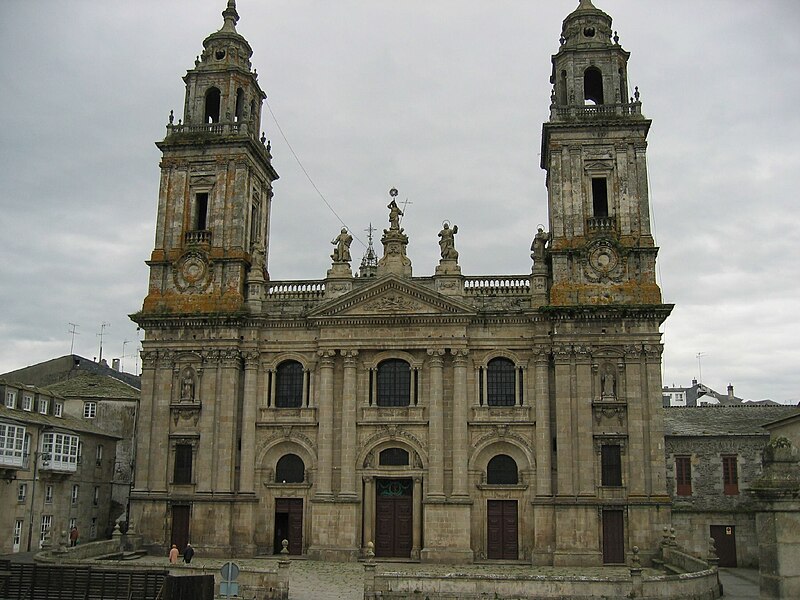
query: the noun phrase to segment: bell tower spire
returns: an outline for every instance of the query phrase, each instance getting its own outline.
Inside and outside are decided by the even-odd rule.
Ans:
[[[563,20],[559,51],[552,57],[550,120],[543,125],[541,165],[547,172],[548,204],[551,241],[550,252],[551,262],[550,305],[630,304],[661,304],[661,292],[655,280],[656,249],[651,231],[646,160],[647,135],[651,122],[642,115],[638,89],[629,97],[627,77],[628,52],[621,47],[610,16],[595,6],[591,0],[580,0],[579,6]]]
[[[143,307],[143,313],[191,314],[236,312],[259,308],[267,275],[272,187],[278,175],[272,166],[269,146],[261,132],[261,111],[266,95],[260,87],[257,72],[251,66],[252,47],[236,28],[239,17],[234,0],[227,0],[222,27],[205,38],[202,53],[184,77],[185,99],[182,119],[176,120],[171,112],[165,138],[156,144],[162,152],[160,190],[155,244],[150,261],[150,288]]]

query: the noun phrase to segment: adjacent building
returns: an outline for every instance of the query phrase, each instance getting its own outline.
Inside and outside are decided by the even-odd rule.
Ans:
[[[235,27],[239,18],[234,0],[228,0],[222,28],[204,39],[202,54],[184,77],[186,93],[182,119],[171,117],[161,142],[161,180],[148,292],[140,312],[131,317],[144,329],[142,391],[132,515],[137,530],[154,549],[190,541],[207,555],[241,556],[277,552],[286,538],[291,553],[336,560],[356,559],[372,541],[378,556],[440,561],[517,558],[537,564],[592,565],[627,563],[636,544],[647,562],[671,519],[664,464],[660,325],[671,311],[655,280],[656,247],[651,233],[646,161],[648,121],[627,74],[628,57],[611,28],[611,17],[586,0],[564,19],[560,46],[552,59],[550,119],[543,125],[541,155],[548,195],[549,231],[534,232],[531,273],[463,275],[458,260],[456,226],[439,232],[441,260],[415,276],[407,250],[414,233],[400,226],[401,210],[390,193],[382,256],[371,257],[362,277],[353,275],[347,230],[339,234],[327,275],[315,281],[273,281],[267,275],[274,184],[278,177],[260,122],[264,94],[251,63],[252,48]]]
[[[0,543],[0,553],[37,550],[47,534],[58,535],[76,526],[83,542],[104,537],[111,532],[113,516],[110,511],[117,436],[108,433],[81,419],[68,416],[64,410],[65,399],[52,391],[0,379],[0,393],[4,401],[0,407],[0,475],[7,485],[0,486],[0,498],[5,509],[0,517],[0,530],[7,532]]]

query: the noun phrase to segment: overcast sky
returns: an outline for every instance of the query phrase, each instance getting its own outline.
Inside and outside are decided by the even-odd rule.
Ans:
[[[404,220],[415,275],[432,275],[438,260],[437,232],[445,218],[460,227],[456,242],[464,275],[530,274],[530,243],[538,223],[547,224],[545,173],[539,167],[541,124],[548,118],[550,57],[557,51],[562,19],[577,6],[577,1],[447,0],[238,0],[239,30],[255,49],[252,60],[277,121],[308,173],[349,228],[363,241],[369,223],[386,228],[388,191],[393,185],[409,203]],[[665,301],[676,305],[664,328],[664,384],[689,385],[694,376],[721,392],[732,382],[739,397],[797,403],[800,398],[800,294],[798,186],[800,182],[800,4],[795,0],[668,0],[595,0],[613,19],[623,47],[630,52],[629,84],[640,88],[644,114],[653,120],[648,151],[659,275]],[[139,309],[147,288],[146,260],[152,248],[159,177],[157,141],[163,138],[170,108],[181,118],[184,88],[181,78],[202,49],[202,39],[221,26],[225,0],[3,0],[0,9],[2,108],[0,112],[0,304],[0,373],[70,352],[69,322],[78,324],[74,352],[90,358],[98,356],[100,323],[106,322],[103,357],[123,357],[125,370],[134,371],[137,331],[126,315]],[[262,123],[272,143],[273,164],[281,177],[275,184],[269,269],[272,279],[321,279],[330,265],[331,240],[342,226],[304,176],[265,105]],[[356,265],[364,250],[357,240],[352,248]]]

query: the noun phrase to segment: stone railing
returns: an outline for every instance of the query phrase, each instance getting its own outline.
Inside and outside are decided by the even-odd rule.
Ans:
[[[464,291],[465,295],[479,296],[482,295],[526,295],[530,293],[530,277],[521,275],[493,277],[489,276],[480,276],[466,277],[464,280]]]
[[[260,600],[289,600],[289,560],[278,560],[277,569],[238,564],[239,572],[236,582],[239,586],[238,597]],[[169,575],[174,576],[205,575],[213,575],[215,580],[215,597],[224,597],[220,590],[220,584],[222,580],[220,561],[216,561],[213,565],[190,564],[180,563],[169,566]]]
[[[641,102],[636,101],[631,103],[620,103],[596,105],[551,106],[551,121],[580,120],[603,119],[608,119],[628,117],[641,117]]]
[[[617,221],[616,217],[612,215],[613,216],[606,216],[588,217],[586,220],[587,231],[591,233],[604,233],[616,231],[617,227]]]
[[[193,230],[185,232],[184,240],[186,244],[195,245],[210,245],[213,233],[209,230]]]
[[[317,280],[300,280],[296,281],[276,281],[267,283],[267,298],[276,300],[297,299],[323,299],[325,291],[325,282]]]
[[[247,133],[247,122],[234,122],[222,123],[219,122],[215,123],[210,123],[194,125],[180,124],[167,124],[167,136],[175,134],[200,133],[225,134],[232,134]]]

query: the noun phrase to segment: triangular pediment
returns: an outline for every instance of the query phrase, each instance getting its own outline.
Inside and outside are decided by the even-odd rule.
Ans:
[[[310,318],[343,317],[386,317],[412,315],[416,317],[424,316],[467,315],[471,314],[475,311],[468,305],[407,279],[392,275],[388,275],[360,287],[320,307],[309,315]]]

